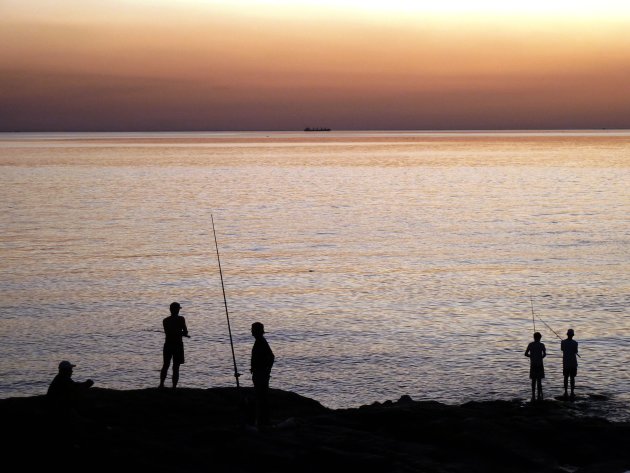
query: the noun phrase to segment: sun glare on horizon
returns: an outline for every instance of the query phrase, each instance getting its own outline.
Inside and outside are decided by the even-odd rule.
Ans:
[[[55,2],[36,0],[25,2],[18,0],[3,0],[0,9],[4,14],[35,17],[65,15],[72,17],[81,17],[104,14],[107,18],[131,16],[137,18],[143,15],[151,17],[169,12],[176,12],[181,15],[203,12],[217,13],[221,11],[244,16],[252,15],[268,17],[324,16],[338,20],[335,16],[356,15],[383,18],[394,16],[424,15],[455,18],[465,15],[470,18],[479,17],[528,17],[568,19],[606,18],[611,19],[630,18],[630,1],[624,0],[477,0],[279,0],[182,0],[178,2],[167,0],[120,0],[110,3],[87,0],[59,0]]]
[[[339,9],[383,13],[419,13],[438,14],[447,13],[454,14],[463,13],[476,14],[558,14],[570,16],[581,15],[630,14],[630,2],[623,0],[526,0],[516,0],[512,1],[498,0],[443,0],[439,1],[429,0],[226,0],[209,1],[205,0],[188,0],[201,5],[227,5],[241,8],[246,7],[254,9],[283,9],[296,11],[302,9]]]

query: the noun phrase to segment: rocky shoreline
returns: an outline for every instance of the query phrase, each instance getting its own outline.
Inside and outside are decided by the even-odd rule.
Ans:
[[[520,400],[472,402],[456,406],[430,401],[413,401],[410,397],[349,409],[328,409],[316,401],[290,392],[272,389],[270,395],[273,427],[261,432],[252,426],[254,412],[252,388],[168,389],[115,390],[91,388],[75,413],[62,415],[49,407],[44,396],[0,399],[0,410],[9,440],[4,442],[6,454],[17,459],[21,469],[37,471],[43,468],[66,471],[235,472],[317,472],[348,470],[366,472],[541,472],[622,473],[630,470],[630,422],[610,422],[602,418],[584,415],[571,403],[552,400],[531,404]]]

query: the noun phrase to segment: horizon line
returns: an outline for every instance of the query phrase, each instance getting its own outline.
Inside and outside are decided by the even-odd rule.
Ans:
[[[431,129],[427,128],[417,129],[409,129],[351,128],[320,130],[313,129],[309,131],[302,129],[172,129],[166,130],[162,129],[126,130],[76,130],[72,129],[66,130],[0,130],[1,134],[44,133],[160,133],[310,133],[361,132],[394,132],[421,133],[425,132],[436,133],[491,132],[553,132],[620,131],[630,131],[630,128],[620,128],[602,127],[600,128],[468,128],[464,129],[452,128],[439,128]]]

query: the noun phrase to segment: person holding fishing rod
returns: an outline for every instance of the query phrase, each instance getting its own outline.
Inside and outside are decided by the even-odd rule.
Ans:
[[[179,315],[181,305],[177,302],[170,303],[170,316],[163,319],[163,325],[165,336],[165,341],[163,347],[163,365],[160,374],[160,381],[159,388],[163,388],[171,361],[173,362],[172,379],[172,386],[174,390],[177,386],[179,378],[179,366],[185,362],[184,351],[183,337],[189,338],[186,322],[184,317]]]
[[[535,332],[533,336],[535,341],[529,343],[524,354],[525,356],[530,358],[530,374],[532,394],[531,400],[533,403],[536,399],[536,390],[539,402],[543,400],[542,380],[545,376],[544,371],[543,360],[546,356],[546,346],[540,341],[542,336],[539,332]]]
[[[561,341],[561,350],[563,353],[563,365],[564,387],[564,393],[563,398],[565,399],[569,398],[568,391],[568,383],[570,377],[571,389],[571,393],[570,398],[572,401],[575,397],[574,393],[575,381],[575,377],[577,373],[577,358],[580,357],[578,350],[578,345],[577,341],[573,340],[574,335],[574,331],[571,327],[567,332],[567,339],[562,339],[557,332],[550,327],[539,315],[534,313],[533,298],[530,296],[532,315],[532,320],[535,328],[535,316]]]
[[[570,389],[571,387],[570,399],[575,399],[574,389],[575,387],[575,378],[577,371],[578,342],[573,339],[574,335],[574,331],[571,327],[567,332],[567,339],[561,340],[561,350],[563,353],[563,365],[564,387],[564,393],[563,395],[564,399],[569,398],[568,393],[568,389],[569,377],[570,379]]]

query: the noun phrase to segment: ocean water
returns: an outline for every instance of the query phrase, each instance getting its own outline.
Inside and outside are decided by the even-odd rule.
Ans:
[[[541,332],[548,351],[544,389],[548,397],[562,393],[560,339],[572,327],[580,346],[577,395],[605,395],[617,415],[630,403],[630,131],[481,133],[333,132],[318,133],[226,133],[0,134],[0,398],[44,394],[62,358],[76,363],[75,379],[93,378],[100,388],[133,389],[158,386],[163,338],[161,323],[172,301],[180,301],[190,332],[179,386],[202,388],[234,385],[233,364],[211,220],[215,223],[240,384],[249,387],[250,323],[262,321],[276,358],[271,385],[317,399],[328,407],[352,407],[407,395],[454,404],[471,400],[529,398],[528,359],[523,355],[535,329]]]

